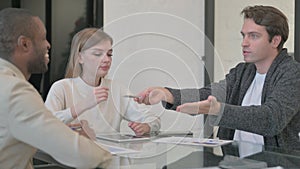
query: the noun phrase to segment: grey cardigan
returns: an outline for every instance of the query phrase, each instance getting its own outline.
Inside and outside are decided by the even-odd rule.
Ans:
[[[274,146],[289,149],[295,149],[300,150],[300,143],[298,135],[300,131],[300,64],[292,59],[292,57],[288,56],[286,49],[283,49],[275,59],[267,73],[264,84],[261,102],[261,106],[240,106],[244,97],[256,74],[256,68],[254,64],[250,63],[240,63],[227,74],[225,80],[223,80],[218,83],[214,83],[206,87],[199,89],[178,89],[166,88],[174,95],[174,104],[169,104],[163,105],[168,109],[175,109],[179,105],[188,102],[193,102],[206,99],[210,95],[216,96],[219,101],[222,102],[222,111],[218,119],[217,124],[219,127],[218,137],[221,139],[233,139],[235,129],[256,133],[264,136],[265,146]]]

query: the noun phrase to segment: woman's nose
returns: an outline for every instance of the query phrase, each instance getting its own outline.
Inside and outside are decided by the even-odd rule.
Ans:
[[[110,60],[110,56],[109,58],[108,54],[104,54],[103,58],[102,59],[103,62],[109,62]]]

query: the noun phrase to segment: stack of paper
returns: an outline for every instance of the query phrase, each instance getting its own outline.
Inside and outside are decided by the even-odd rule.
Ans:
[[[176,144],[193,145],[198,145],[208,147],[214,147],[223,145],[228,144],[234,141],[230,140],[226,140],[214,139],[204,139],[185,137],[166,137],[164,138],[160,138],[153,141],[153,142],[162,143],[171,143]]]

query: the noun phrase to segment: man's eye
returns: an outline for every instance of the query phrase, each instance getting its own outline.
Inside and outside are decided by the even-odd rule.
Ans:
[[[242,30],[240,33],[243,39],[244,39],[246,35],[244,31],[243,33]]]
[[[253,39],[257,39],[258,37],[259,36],[255,34],[251,34],[250,37]]]

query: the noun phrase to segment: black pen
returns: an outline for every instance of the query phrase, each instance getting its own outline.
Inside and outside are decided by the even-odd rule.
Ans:
[[[133,98],[140,98],[140,96],[130,95],[125,95],[122,97]]]

